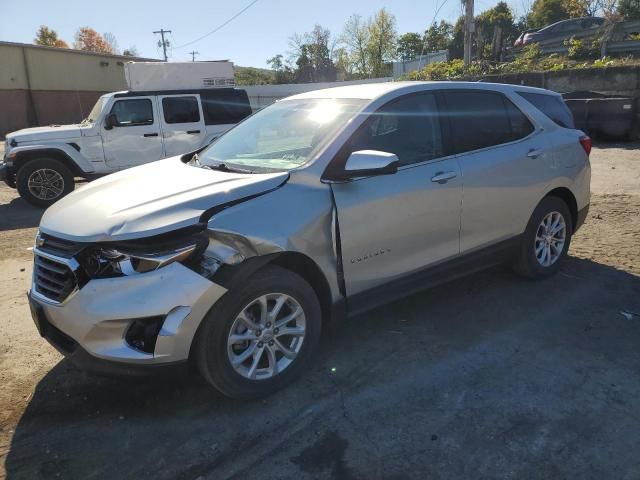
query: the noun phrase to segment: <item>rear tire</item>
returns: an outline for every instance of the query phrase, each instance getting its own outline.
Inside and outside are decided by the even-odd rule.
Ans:
[[[569,208],[563,200],[554,196],[550,196],[543,199],[533,212],[524,234],[523,239],[514,264],[514,270],[521,275],[533,279],[541,279],[557,273],[568,251],[573,231],[572,217]]]
[[[321,333],[321,311],[318,299],[312,287],[299,275],[278,266],[268,266],[255,274],[242,287],[229,290],[212,308],[203,321],[194,344],[196,363],[204,378],[224,395],[238,399],[249,400],[266,396],[286,386],[303,373],[316,348]],[[289,317],[293,319],[283,324]],[[280,301],[281,307],[276,309]]]
[[[44,157],[27,161],[26,163],[19,168],[16,177],[16,186],[20,196],[33,205],[46,208],[50,206],[58,200],[74,190],[74,177],[71,171],[61,162],[53,158]]]

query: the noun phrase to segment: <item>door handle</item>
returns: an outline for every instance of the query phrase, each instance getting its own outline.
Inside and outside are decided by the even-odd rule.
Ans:
[[[202,132],[199,130],[190,130],[185,133],[189,134],[199,134]]]
[[[530,149],[528,153],[527,152],[527,157],[535,159],[542,155],[543,151],[540,149]]]
[[[457,176],[456,172],[450,171],[446,172],[437,172],[431,179],[431,181],[435,183],[444,184],[446,183]]]
[[[147,137],[157,137],[158,135],[158,133],[146,133],[142,136]]]

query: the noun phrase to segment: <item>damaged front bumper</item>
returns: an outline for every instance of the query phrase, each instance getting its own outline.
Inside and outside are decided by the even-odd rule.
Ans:
[[[137,275],[91,280],[59,304],[48,302],[32,288],[29,294],[32,315],[41,334],[61,352],[84,367],[96,370],[104,370],[105,362],[125,372],[135,373],[142,367],[152,367],[176,364],[188,360],[192,342],[199,326],[209,310],[225,293],[226,289],[214,283],[178,262],[154,271]]]

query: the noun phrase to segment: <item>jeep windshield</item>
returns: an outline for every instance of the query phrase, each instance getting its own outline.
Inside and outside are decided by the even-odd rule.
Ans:
[[[224,135],[199,154],[198,163],[205,167],[235,169],[239,171],[258,172],[291,170],[307,163],[323,148],[336,132],[360,111],[367,101],[358,99],[302,99],[277,102],[252,116]]]
[[[87,122],[92,124],[96,122],[100,115],[104,105],[105,101],[105,97],[100,97],[90,112],[87,118],[82,121],[83,124]]]

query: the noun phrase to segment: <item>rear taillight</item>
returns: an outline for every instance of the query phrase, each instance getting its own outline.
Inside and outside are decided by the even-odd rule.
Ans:
[[[579,140],[580,143],[587,155],[590,155],[590,153],[592,149],[592,141],[590,137],[586,136],[582,136]]]

